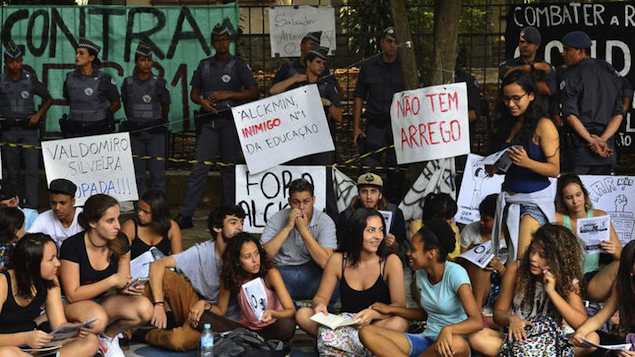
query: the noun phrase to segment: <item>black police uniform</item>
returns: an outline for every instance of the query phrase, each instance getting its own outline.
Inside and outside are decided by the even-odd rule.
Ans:
[[[166,81],[153,75],[149,79],[141,80],[134,74],[125,78],[121,88],[122,99],[127,118],[125,125],[130,132],[132,154],[139,156],[166,157],[167,130],[164,120],[167,119],[167,113],[162,113],[162,108],[170,103],[170,97],[166,85]],[[138,158],[134,158],[135,173],[138,192],[142,193],[146,192],[146,168],[148,169],[151,189],[166,192],[165,161],[153,159],[145,160]]]
[[[119,93],[112,78],[98,69],[94,69],[90,75],[83,75],[78,68],[74,71],[67,73],[63,93],[69,104],[70,112],[68,120],[60,119],[60,126],[65,137],[74,137],[112,133],[114,130],[114,119],[110,107],[111,103],[119,99]]]
[[[0,113],[2,117],[2,130],[1,137],[3,142],[33,145],[39,145],[40,139],[39,126],[29,127],[29,119],[36,111],[34,99],[35,94],[44,101],[52,99],[46,87],[37,79],[36,75],[23,69],[20,78],[16,80],[11,79],[5,71],[0,80]],[[37,207],[39,200],[39,153],[36,149],[12,148],[6,145],[2,149],[2,160],[6,166],[3,177],[12,189],[20,190],[20,196],[25,198],[27,207]],[[22,153],[24,161],[24,181],[20,181],[20,157]]]
[[[239,163],[244,161],[236,128],[230,108],[243,103],[230,100],[216,103],[215,107],[219,112],[215,114],[201,111],[197,119],[198,134],[197,141],[196,158],[198,162],[191,171],[187,181],[187,191],[179,214],[184,217],[191,217],[199,203],[205,190],[207,175],[211,167],[201,162],[208,160],[215,160],[219,153],[223,162],[230,163]],[[199,91],[202,98],[207,98],[213,92],[219,90],[237,91],[256,86],[252,71],[242,60],[235,56],[229,56],[228,62],[218,62],[214,56],[201,61],[193,75],[190,85]],[[222,167],[221,176],[223,188],[223,202],[227,205],[233,205],[235,198],[235,167]]]
[[[382,56],[378,56],[371,59],[362,66],[358,77],[354,96],[366,100],[366,110],[364,114],[366,121],[365,131],[366,139],[362,141],[360,149],[364,153],[371,152],[394,143],[390,122],[390,111],[393,95],[405,89],[399,58],[391,63],[385,63]],[[399,171],[393,170],[388,170],[387,179],[385,183],[385,193],[388,200],[397,204],[401,199],[403,178]],[[380,166],[396,167],[397,162],[394,148],[383,151],[387,154],[384,164]],[[372,167],[380,165],[382,153],[369,156],[365,164]]]

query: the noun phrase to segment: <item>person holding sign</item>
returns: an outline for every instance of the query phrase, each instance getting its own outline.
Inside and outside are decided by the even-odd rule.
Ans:
[[[293,76],[306,73],[306,63],[305,56],[311,51],[319,48],[321,44],[322,31],[308,32],[302,39],[300,43],[300,57],[290,62],[283,64],[276,73],[272,81],[274,85]],[[334,76],[330,76],[330,70],[325,66],[319,74],[320,77],[325,77],[329,75],[328,80],[334,83],[336,83]]]
[[[540,103],[542,99],[537,91],[535,83],[530,75],[521,71],[513,71],[503,79],[502,88],[503,101],[506,107],[506,114],[499,124],[501,129],[499,133],[502,146],[512,163],[506,173],[498,201],[492,240],[494,249],[498,250],[500,240],[504,231],[507,241],[509,264],[523,255],[531,240],[532,235],[541,225],[550,221],[554,217],[553,197],[549,177],[556,177],[560,174],[559,138],[557,129],[551,120],[543,112]],[[490,174],[494,173],[490,166],[486,166]]]
[[[402,263],[397,255],[388,252],[385,242],[386,230],[384,219],[380,212],[365,208],[359,208],[353,212],[347,232],[351,243],[330,257],[326,267],[318,290],[312,302],[312,308],[303,308],[298,311],[296,318],[300,327],[312,335],[318,336],[318,352],[322,355],[332,351],[344,351],[356,356],[363,355],[364,347],[359,340],[357,327],[341,327],[333,331],[320,326],[310,318],[316,314],[328,314],[327,305],[335,290],[339,287],[341,302],[341,312],[354,318],[359,326],[371,325],[380,326],[396,333],[403,333],[407,328],[407,321],[403,318],[380,312],[372,308],[373,304],[381,303],[382,306],[405,307],[405,295]]]
[[[170,100],[170,96],[166,86],[165,79],[154,76],[152,72],[153,63],[152,48],[141,40],[135,52],[135,65],[132,76],[126,77],[121,87],[121,94],[127,120],[124,124],[130,132],[130,136],[133,155],[142,156],[152,156],[150,160],[134,158],[135,174],[138,192],[146,192],[146,179],[150,180],[151,189],[166,191],[165,161],[159,161],[155,157],[166,157],[167,128]],[[146,166],[148,167],[149,177],[146,176]]]
[[[589,299],[598,302],[605,301],[609,296],[616,277],[622,248],[613,224],[610,225],[609,239],[601,242],[599,251],[595,250],[591,252],[584,251],[583,287]],[[589,194],[578,175],[566,174],[558,178],[555,203],[556,207],[556,217],[555,222],[564,226],[573,232],[577,232],[578,219],[606,216],[607,213],[599,209],[593,209]],[[610,256],[612,261],[600,269],[601,253],[605,253]]]
[[[427,320],[425,331],[419,334],[406,334],[372,325],[363,327],[360,332],[361,342],[375,355],[381,357],[389,357],[406,356],[410,357],[427,356],[469,356],[470,349],[466,340],[466,336],[479,330],[482,326],[479,310],[475,303],[467,273],[460,265],[447,261],[448,253],[455,247],[455,234],[447,222],[441,219],[425,220],[423,227],[412,238],[412,244],[408,254],[410,265],[415,272],[413,278],[420,296],[414,297],[420,307],[412,308],[375,303],[370,307],[381,314],[390,314],[410,320]]]
[[[197,134],[196,163],[187,179],[187,188],[177,222],[182,229],[193,228],[192,217],[203,195],[206,186],[207,176],[211,166],[207,165],[202,161],[215,160],[219,152],[223,163],[238,163],[241,159],[241,148],[236,127],[232,117],[231,107],[256,99],[258,95],[258,89],[251,70],[241,59],[229,53],[230,42],[235,39],[227,19],[222,23],[217,24],[211,34],[215,55],[201,61],[191,80],[192,89],[190,95],[193,102],[201,106],[197,119]],[[235,198],[235,167],[230,166],[221,168],[221,178],[223,190],[223,201],[226,206],[233,206]]]
[[[60,127],[65,138],[105,134],[112,133],[114,129],[114,113],[120,109],[121,105],[119,93],[113,79],[99,69],[100,61],[98,57],[100,47],[83,37],[79,42],[76,52],[76,70],[67,73],[63,89],[64,98],[68,101],[70,112],[69,118],[60,119]]]
[[[0,346],[21,346],[33,349],[39,349],[51,344],[57,344],[53,340],[53,335],[38,328],[34,320],[39,317],[44,307],[51,328],[55,329],[65,325],[67,321],[62,300],[61,290],[57,275],[60,263],[57,257],[57,245],[48,235],[36,233],[27,235],[17,243],[14,252],[14,263],[11,269],[0,274]],[[66,357],[89,357],[94,356],[98,348],[98,339],[94,334],[81,330],[78,338],[67,342],[60,348],[57,356]],[[6,349],[0,348],[0,356],[30,356],[17,349]],[[7,354],[10,350],[15,354]]]
[[[152,305],[146,297],[142,296],[144,284],[138,281],[131,281],[130,272],[130,247],[127,237],[120,231],[119,220],[119,203],[113,198],[104,194],[97,194],[90,197],[85,203],[83,212],[79,216],[79,223],[86,230],[65,240],[60,250],[61,268],[61,285],[69,304],[65,306],[65,312],[70,319],[77,321],[85,321],[97,318],[90,331],[102,332],[101,343],[106,349],[107,356],[124,356],[123,352],[119,346],[118,335],[123,329],[145,325],[152,316]]]
[[[580,290],[581,268],[581,248],[572,232],[559,225],[545,224],[535,232],[531,243],[519,261],[515,261],[509,265],[503,276],[501,293],[494,306],[494,320],[497,325],[506,328],[506,333],[486,328],[470,336],[469,341],[473,349],[487,356],[506,355],[512,348],[527,356],[544,355],[547,348],[554,349],[559,347],[552,345],[541,345],[541,336],[557,335],[556,341],[563,354],[569,356],[573,354],[573,346],[567,342],[563,325],[567,324],[575,329],[581,326],[586,321],[587,316]]]
[[[215,332],[221,332],[241,327],[256,331],[266,339],[289,341],[294,335],[296,326],[294,317],[295,313],[295,306],[278,270],[271,263],[259,240],[247,233],[240,233],[229,242],[223,256],[223,265],[221,273],[221,285],[217,302],[208,310],[213,314],[207,314],[201,317],[202,322],[211,322]],[[239,322],[232,321],[221,317],[227,312],[231,299],[237,299],[240,307],[241,317]]]
[[[373,57],[363,64],[360,70],[354,95],[353,112],[353,145],[360,148],[361,153],[368,153],[393,144],[393,136],[391,126],[390,110],[394,94],[403,91],[405,87],[398,54],[398,44],[395,31],[391,26],[384,30],[380,43],[382,54]],[[403,175],[397,170],[388,170],[387,181],[388,185],[384,191],[387,198],[390,202],[397,203],[401,201]],[[379,160],[384,153],[374,154],[369,158],[367,165],[372,167],[376,166],[395,167],[397,162],[394,148],[388,148],[385,152],[386,158],[381,165]],[[362,130],[362,109],[366,101],[366,109],[364,113],[366,120],[365,130]]]
[[[36,146],[40,141],[39,127],[53,101],[45,85],[38,80],[35,74],[23,69],[24,46],[18,46],[10,39],[5,45],[4,54],[5,70],[0,79],[0,121],[1,133],[0,137],[3,142]],[[6,165],[6,171],[4,171],[4,184],[8,184],[10,187],[23,189],[22,195],[26,200],[26,207],[37,208],[39,203],[39,152],[35,148],[13,147],[2,145],[2,160]],[[35,109],[34,96],[38,95],[42,100],[39,110]],[[21,167],[21,158],[24,165],[24,181],[19,186]]]
[[[336,229],[333,220],[325,213],[314,208],[315,201],[313,184],[304,179],[295,179],[288,186],[289,197],[288,202],[290,207],[280,211],[269,219],[261,237],[261,241],[269,256],[277,266],[291,295],[294,300],[309,299],[315,295],[324,269],[331,254],[337,247]]]

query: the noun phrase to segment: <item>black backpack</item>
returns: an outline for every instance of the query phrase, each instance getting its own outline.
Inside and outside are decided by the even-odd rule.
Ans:
[[[247,357],[284,357],[289,351],[289,345],[279,340],[266,340],[256,332],[243,328],[238,328],[229,332],[220,334],[215,341],[214,348],[214,356],[232,357],[236,356]]]

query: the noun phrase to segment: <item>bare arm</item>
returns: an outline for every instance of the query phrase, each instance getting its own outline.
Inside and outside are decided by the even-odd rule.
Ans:
[[[507,327],[510,323],[510,319],[513,315],[511,311],[513,297],[514,293],[516,276],[518,268],[518,263],[516,260],[507,268],[503,276],[500,296],[496,301],[494,307],[494,313],[493,317],[496,324],[503,327]]]
[[[179,226],[175,221],[171,220],[171,227],[168,233],[168,238],[170,239],[171,249],[171,253],[174,254],[180,253],[183,249],[182,242],[182,234]]]
[[[80,283],[80,264],[63,259],[61,261],[61,277],[63,290],[66,297],[70,303],[92,299],[104,293],[113,288],[122,288],[125,284],[122,285],[119,281],[118,273],[94,283],[81,286]]]
[[[617,115],[613,116],[610,120],[607,126],[603,132],[600,137],[600,139],[606,142],[607,141],[612,138],[619,129],[624,117],[621,113]]]
[[[278,319],[285,318],[294,316],[295,312],[295,306],[293,301],[285,285],[280,273],[276,268],[273,268],[268,271],[267,276],[267,281],[274,291],[284,310],[278,311],[272,311],[271,316]]]
[[[230,297],[231,293],[227,288],[221,285],[217,302],[210,307],[210,311],[219,316],[224,316],[227,311],[229,304]]]
[[[606,323],[617,310],[618,306],[618,296],[615,285],[614,285],[605,306],[596,314],[590,318],[585,321],[576,331],[576,335],[586,336],[591,332],[595,331],[602,327],[603,324]]]
[[[326,265],[329,258],[333,252],[333,249],[324,247],[321,246],[315,238],[310,230],[306,225],[301,224],[296,226],[299,233],[303,240],[308,251],[314,262],[322,268]]]
[[[271,258],[275,257],[282,246],[291,233],[295,226],[287,224],[280,230],[278,232],[274,237],[274,238],[264,244],[263,246],[269,257]]]
[[[457,293],[468,318],[458,323],[445,326],[444,329],[451,329],[452,334],[467,335],[482,329],[483,325],[481,317],[480,310],[477,306],[475,299],[473,295],[471,286],[468,284],[464,284],[459,287]]]
[[[568,293],[566,300],[558,294],[556,290],[547,288],[546,291],[547,295],[556,309],[557,309],[559,313],[572,328],[578,328],[586,321],[587,317],[586,311],[580,295],[579,288],[577,286],[576,290]]]
[[[304,74],[300,74],[296,73],[296,74],[276,83],[271,86],[270,93],[271,95],[275,95],[283,92],[296,83],[302,82],[307,80],[307,76]]]
[[[327,306],[336,287],[336,285],[340,276],[342,261],[343,257],[341,253],[337,253],[332,255],[328,261],[324,270],[318,290],[312,301],[312,304],[314,308],[318,305],[322,305]]]
[[[61,293],[61,289],[58,282],[56,281],[55,286],[48,290],[46,301],[46,313],[52,329],[54,329],[66,323],[67,323],[64,311],[64,307],[62,301]]]
[[[397,255],[392,254],[387,257],[385,269],[388,284],[392,306],[406,306],[405,296],[404,277],[403,267],[401,261]]]
[[[570,127],[584,140],[591,145],[594,141],[594,139],[584,126],[578,117],[574,115],[568,115],[566,119],[567,122]]]

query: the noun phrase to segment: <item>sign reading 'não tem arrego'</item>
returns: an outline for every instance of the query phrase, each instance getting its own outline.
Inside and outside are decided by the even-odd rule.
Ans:
[[[237,129],[242,149],[247,165],[252,173],[258,173],[293,159],[312,154],[334,150],[334,146],[321,102],[317,86],[313,84],[298,88],[273,96],[232,108],[233,116]]]
[[[399,164],[448,158],[469,153],[469,129],[467,99],[467,91],[465,83],[456,83],[454,84],[435,86],[396,93],[393,97],[391,108],[391,122],[397,160]]]
[[[91,195],[102,193],[110,195],[120,201],[129,201],[138,199],[129,135],[128,133],[111,134],[59,140],[42,141],[42,151],[47,179],[47,183],[58,178],[65,178],[77,184],[76,204],[81,206]]]

